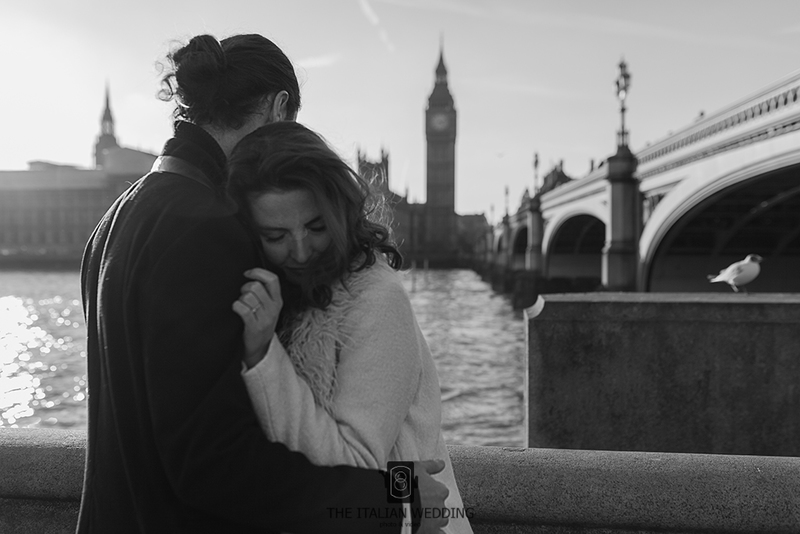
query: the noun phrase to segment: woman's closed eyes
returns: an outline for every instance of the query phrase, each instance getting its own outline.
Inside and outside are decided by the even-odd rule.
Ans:
[[[283,231],[277,232],[270,230],[262,233],[264,240],[270,243],[281,243],[286,237],[290,235],[290,231]],[[305,227],[301,234],[296,238],[299,240],[303,239],[310,233],[314,235],[320,235],[327,231],[327,227],[324,225],[310,225]]]

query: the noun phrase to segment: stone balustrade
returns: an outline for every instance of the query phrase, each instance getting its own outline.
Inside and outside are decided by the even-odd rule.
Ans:
[[[451,446],[450,450],[466,508],[471,512],[475,534],[504,533],[558,534],[735,533],[800,533],[800,458],[659,453]],[[84,459],[85,433],[80,430],[0,429],[0,532],[7,534],[73,533],[79,502]]]

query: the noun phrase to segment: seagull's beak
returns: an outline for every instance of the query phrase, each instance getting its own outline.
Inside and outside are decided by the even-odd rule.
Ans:
[[[763,261],[763,259],[761,256],[757,255],[753,254],[755,255],[751,255],[751,258],[753,262],[759,263]]]

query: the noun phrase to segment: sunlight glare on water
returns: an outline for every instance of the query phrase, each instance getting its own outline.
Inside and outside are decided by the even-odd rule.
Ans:
[[[67,427],[85,424],[86,379],[85,374],[85,330],[78,293],[77,278],[65,277],[63,273],[23,272],[0,272],[0,426],[21,427]]]

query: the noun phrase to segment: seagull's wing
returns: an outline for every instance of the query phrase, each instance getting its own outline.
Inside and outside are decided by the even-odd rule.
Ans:
[[[737,263],[729,267],[729,272],[726,277],[730,280],[735,278],[743,273],[745,269],[741,263]]]
[[[732,264],[725,268],[720,271],[718,275],[708,275],[709,280],[712,282],[725,282],[729,283],[737,276],[741,273],[744,266],[743,262],[740,261]]]

